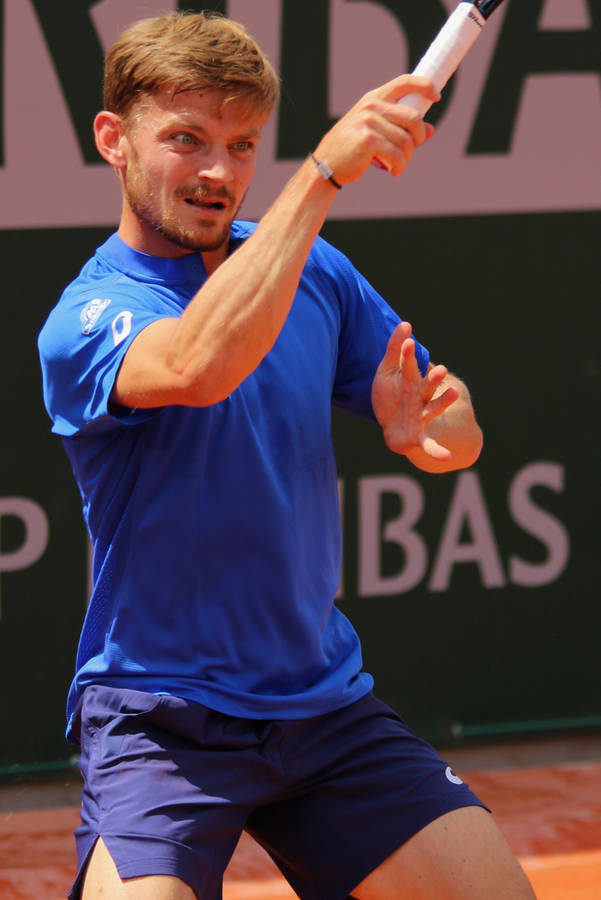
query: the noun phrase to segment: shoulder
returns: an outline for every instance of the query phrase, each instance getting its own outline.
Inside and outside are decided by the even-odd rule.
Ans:
[[[60,354],[67,346],[72,346],[74,339],[88,338],[97,329],[131,305],[134,295],[121,280],[110,275],[90,279],[81,274],[64,289],[59,300],[48,316],[39,334],[38,343],[42,354],[50,356]]]
[[[355,271],[351,262],[345,254],[328,241],[319,235],[313,245],[309,258],[313,262],[328,268],[339,268],[350,272]]]
[[[303,271],[303,279],[312,283],[326,287],[335,294],[339,301],[345,301],[349,296],[357,293],[363,280],[361,275],[355,268],[347,256],[332,244],[319,235],[314,242]]]
[[[49,314],[39,334],[38,343],[42,356],[55,358],[74,346],[74,342],[85,340],[106,329],[122,333],[124,324],[135,318],[146,324],[155,318],[179,315],[186,301],[173,290],[167,290],[163,285],[145,280],[114,265],[111,259],[99,249],[95,255],[86,263],[78,275],[64,289],[58,301]]]

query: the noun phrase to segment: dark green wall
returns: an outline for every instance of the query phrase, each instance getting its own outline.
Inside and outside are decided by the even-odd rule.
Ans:
[[[463,734],[498,723],[500,731],[521,725],[527,730],[569,719],[599,723],[601,711],[598,640],[601,624],[601,568],[598,547],[598,517],[601,506],[601,429],[599,424],[601,315],[597,296],[597,259],[589,243],[601,227],[600,213],[494,216],[361,223],[329,222],[324,233],[345,249],[387,298],[397,298],[396,307],[428,344],[435,361],[444,361],[468,383],[485,437],[483,454],[474,468],[505,577],[505,586],[484,588],[481,567],[473,561],[455,563],[448,591],[432,591],[427,586],[459,476],[426,476],[391,459],[376,428],[338,414],[335,430],[341,474],[345,481],[345,599],[341,605],[363,635],[366,663],[375,673],[378,690],[416,726],[446,740],[460,725]],[[427,501],[415,528],[426,539],[430,556],[427,574],[414,590],[400,595],[357,599],[357,482],[366,475],[400,471],[421,483]],[[509,487],[519,470],[535,462],[552,463],[564,471],[563,490],[534,485],[531,499],[569,536],[569,557],[562,573],[550,583],[528,587],[510,582],[509,558],[515,556],[534,565],[544,564],[549,548],[515,521],[508,506]],[[397,545],[383,543],[383,569],[392,575],[406,563]],[[399,246],[414,264],[399,286],[394,267],[387,264]],[[382,525],[399,514],[399,498],[391,495],[382,504]],[[478,539],[477,521],[467,515],[460,539],[468,545]]]

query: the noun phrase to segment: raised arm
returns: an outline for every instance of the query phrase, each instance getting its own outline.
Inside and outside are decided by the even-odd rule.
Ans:
[[[431,365],[423,378],[417,366],[410,324],[403,321],[390,338],[387,350],[376,373],[372,388],[372,404],[387,445],[392,451],[406,456],[416,467],[431,473],[443,473],[468,467],[476,461],[482,448],[482,432],[476,421],[471,399],[465,384],[452,374],[442,365]]]
[[[310,249],[323,224],[338,189],[328,180],[322,177],[311,158],[306,160],[278,197],[247,241],[215,269],[179,318],[161,320],[143,330],[133,342],[124,359],[114,388],[113,399],[126,406],[144,408],[172,404],[207,406],[226,398],[259,364],[272,347],[288,315]],[[414,110],[396,102],[405,94],[416,91],[433,100],[439,97],[427,79],[402,76],[365,95],[320,141],[314,156],[331,167],[342,186],[360,178],[375,157],[383,161],[394,176],[404,171],[416,148],[434,133]],[[201,177],[217,183],[227,168],[224,162]],[[111,151],[102,153],[111,162]],[[113,147],[120,146],[112,136]]]

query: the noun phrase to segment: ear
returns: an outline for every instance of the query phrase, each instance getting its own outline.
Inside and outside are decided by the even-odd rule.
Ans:
[[[121,119],[117,114],[104,110],[96,115],[94,122],[94,133],[97,148],[100,154],[114,169],[119,170],[123,169],[127,162],[123,144],[125,139],[125,135]]]

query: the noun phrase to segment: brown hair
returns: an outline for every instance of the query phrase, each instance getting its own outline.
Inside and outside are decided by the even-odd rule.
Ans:
[[[168,85],[175,93],[211,89],[223,91],[225,98],[241,98],[255,111],[269,115],[279,96],[279,80],[267,58],[242,25],[215,13],[185,13],[177,12],[136,21],[122,32],[107,53],[105,61],[103,98],[104,108],[126,118],[138,100]]]

